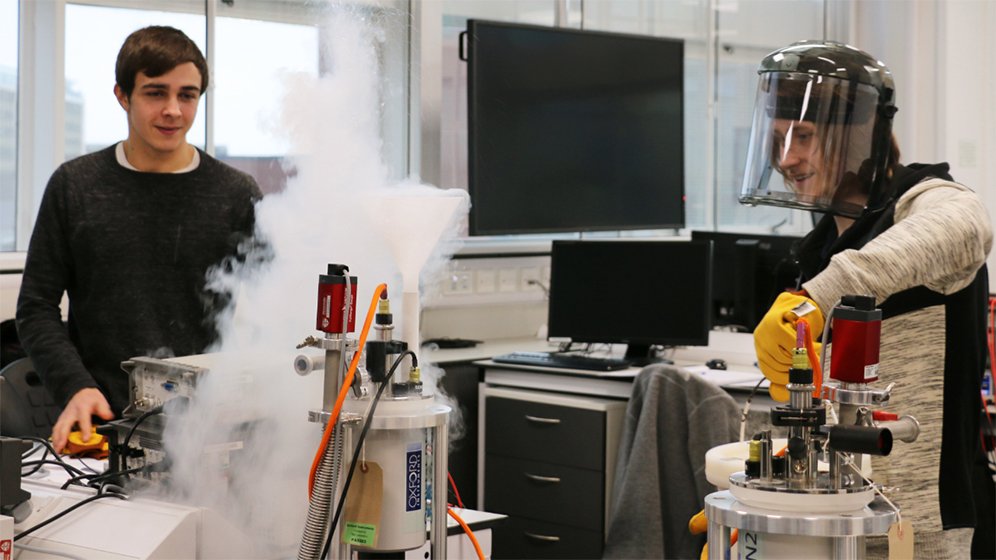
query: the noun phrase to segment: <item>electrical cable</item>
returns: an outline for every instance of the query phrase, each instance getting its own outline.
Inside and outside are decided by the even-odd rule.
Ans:
[[[32,461],[22,462],[22,468],[25,466],[37,466],[37,468],[29,473],[21,473],[22,477],[32,474],[41,468],[42,465],[49,464],[60,466],[64,468],[71,475],[84,475],[83,471],[62,461],[54,460],[36,460]]]
[[[453,491],[457,505],[461,508],[465,508],[454,480],[451,474],[447,472],[448,479],[451,487]]]
[[[390,383],[388,379],[382,382],[375,396],[363,428],[358,439],[344,485],[332,519],[322,551],[319,557],[321,559],[326,558],[330,550],[332,541],[351,482],[358,460],[358,456],[360,452],[370,425],[370,421],[377,404],[383,392]]]
[[[59,454],[48,440],[40,437],[34,436],[23,436],[18,439],[33,441],[40,444],[48,449],[52,453],[57,456],[59,456]]]
[[[18,439],[33,441],[41,444],[53,455],[53,459],[63,465],[67,470],[70,468],[75,468],[62,460],[61,456],[48,440],[37,436],[23,436]],[[29,474],[35,473],[33,472]]]
[[[145,469],[148,465],[119,471],[111,471],[100,473],[88,474],[78,471],[78,474],[65,482],[60,488],[64,490],[73,484],[77,484],[85,478],[89,478],[88,486],[99,480],[104,480],[113,477],[135,473]],[[124,461],[127,461],[127,455],[130,441],[139,425],[148,418],[154,415],[162,413],[165,403],[147,411],[137,418],[129,430],[121,446],[123,450],[122,454],[126,456]]]
[[[145,412],[137,418],[132,425],[123,441],[122,446],[125,452],[127,452],[130,441],[139,425],[151,416],[162,413],[165,405],[164,404],[155,407]]]
[[[755,385],[749,394],[743,408],[740,421],[740,441],[745,441],[745,431],[751,402],[758,390],[760,386],[765,380],[766,378],[762,377]]]
[[[113,497],[119,499],[128,499],[123,495],[115,493],[101,493],[87,498],[61,511],[55,515],[14,536],[14,541],[21,539],[38,530],[48,525],[87,504],[104,498]]]
[[[89,465],[84,461],[82,456],[75,459],[80,462],[79,463],[89,471],[95,475],[101,474],[102,472],[95,469]]]
[[[90,486],[98,481],[107,480],[118,476],[137,473],[149,468],[153,465],[143,465],[138,467],[118,471],[111,471],[95,474],[91,474],[83,473],[68,480],[59,488],[64,490],[73,484],[77,484],[84,479],[90,479],[85,486]]]
[[[321,442],[313,460],[309,475],[308,488],[308,496],[310,501],[314,486],[316,474],[323,455],[329,443],[340,413],[342,405],[351,387],[355,373],[381,294],[386,293],[387,285],[382,283],[376,287],[359,339],[357,350],[354,354],[346,375],[323,434]]]
[[[37,463],[31,471],[26,473],[22,472],[21,475],[23,477],[31,476],[40,470],[45,463]],[[22,468],[24,465],[24,458],[32,454],[38,449],[44,449],[44,447],[39,445],[39,446],[34,447],[32,451],[28,452],[28,455],[22,455]],[[45,461],[49,455],[48,449],[46,449],[42,456],[40,460],[34,460],[37,461]]]
[[[861,472],[861,468],[854,462],[852,457],[845,453],[834,451],[842,459],[845,466],[849,466],[855,474],[859,477],[895,511],[896,517],[895,526],[901,526],[902,520],[900,508],[893,503],[882,491],[882,490]],[[827,443],[827,447],[830,448],[830,442],[828,437]],[[902,528],[898,529],[900,537],[902,534]]]
[[[362,429],[356,443],[350,466],[327,536],[325,544],[319,558],[325,558],[331,546],[331,542],[338,523],[351,482],[367,434],[371,425],[371,421],[379,401],[386,387],[390,385],[390,381],[394,373],[401,364],[406,356],[412,356],[412,368],[417,367],[417,357],[413,351],[405,350],[394,361],[372,402]]]
[[[41,445],[36,442],[32,447],[32,448],[25,452],[21,454],[22,459],[25,459],[36,453],[40,449],[46,448],[42,445]],[[43,460],[47,454],[47,449],[46,454],[42,456]]]
[[[463,529],[465,533],[469,538],[474,548],[479,560],[485,560],[485,556],[477,539],[470,527],[460,516],[455,513],[453,509],[448,507],[447,511],[450,516],[454,518]]]

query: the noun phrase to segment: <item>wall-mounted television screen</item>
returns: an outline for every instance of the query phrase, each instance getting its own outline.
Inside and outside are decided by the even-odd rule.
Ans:
[[[683,73],[684,47],[682,40],[655,37],[475,20],[469,20],[465,39],[468,83],[468,183],[471,200],[469,230],[471,235],[679,228],[684,226]]]

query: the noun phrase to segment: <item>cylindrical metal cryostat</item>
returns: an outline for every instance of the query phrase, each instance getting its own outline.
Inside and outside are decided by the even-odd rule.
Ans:
[[[426,540],[425,477],[431,478],[431,471],[427,472],[425,447],[427,438],[425,429],[387,430],[371,429],[365,443],[365,461],[377,463],[383,471],[383,497],[380,505],[381,515],[376,544],[355,548],[382,551],[399,551],[419,548]],[[354,521],[344,517],[343,522],[347,525]]]
[[[875,308],[875,299],[870,296],[845,296],[840,304],[833,312],[831,364],[829,377],[840,382],[866,384],[878,380],[880,338],[882,314],[881,310]]]
[[[343,313],[345,301],[347,267],[342,265],[328,264],[328,274],[319,276],[318,297],[316,329],[329,334],[343,334]],[[349,314],[346,326],[346,332],[353,332],[355,328],[355,314],[357,291],[357,277],[349,276],[350,292]]]
[[[346,536],[341,540],[357,550],[393,552],[418,548],[426,542],[427,518],[431,518],[433,529],[433,546],[438,548],[433,557],[445,558],[446,521],[446,471],[447,467],[446,446],[446,423],[451,408],[435,404],[433,398],[420,396],[416,398],[397,399],[380,402],[371,424],[360,459],[361,463],[376,463],[382,471],[382,493],[378,507],[379,517],[368,533],[377,536],[365,543],[349,539],[350,526],[362,524],[345,510],[339,526]],[[362,412],[370,404],[365,400],[347,400],[343,411]],[[440,497],[438,501],[430,499],[437,491]],[[356,425],[351,428],[358,433],[362,426]],[[361,500],[365,498],[362,494],[355,497]]]

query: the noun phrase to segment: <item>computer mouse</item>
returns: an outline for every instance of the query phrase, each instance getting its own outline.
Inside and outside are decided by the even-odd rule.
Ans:
[[[727,370],[727,364],[725,360],[721,359],[712,359],[707,361],[705,365],[709,368],[715,370]]]

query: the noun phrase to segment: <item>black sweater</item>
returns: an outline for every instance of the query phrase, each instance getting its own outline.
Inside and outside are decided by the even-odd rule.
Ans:
[[[254,202],[262,196],[253,178],[201,152],[199,166],[191,172],[177,174],[136,172],[118,165],[113,147],[63,163],[52,175],[41,202],[26,261],[17,307],[17,332],[41,379],[59,404],[65,404],[79,389],[100,387],[118,416],[130,402],[127,376],[120,367],[121,362],[136,356],[190,355],[203,352],[217,337],[213,318],[228,300],[226,294],[213,292],[206,288],[206,272],[236,255],[241,244],[254,230]],[[59,305],[64,291],[70,301],[68,331],[62,324]]]

